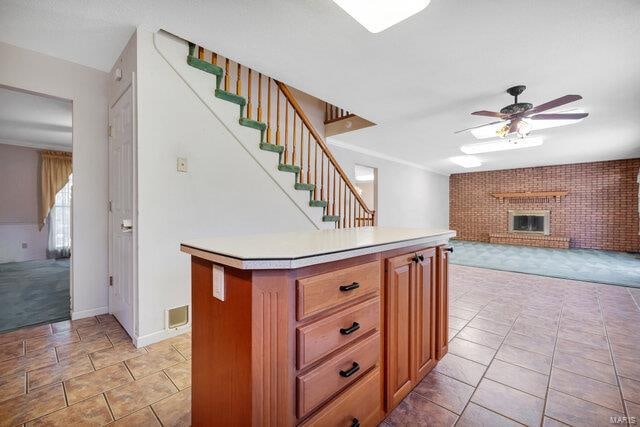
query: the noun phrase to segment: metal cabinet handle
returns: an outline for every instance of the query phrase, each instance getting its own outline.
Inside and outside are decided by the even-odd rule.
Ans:
[[[424,257],[422,254],[418,256],[418,257],[420,261],[424,261]]]
[[[346,285],[341,285],[339,288],[340,291],[345,292],[353,290],[359,288],[360,286],[358,282],[353,282],[352,284]]]
[[[351,326],[347,328],[342,328],[340,329],[340,333],[344,335],[348,335],[360,329],[360,327],[359,323],[355,322],[353,322],[352,326]]]
[[[346,370],[340,370],[339,373],[341,377],[347,378],[357,372],[360,368],[359,364],[357,362],[353,362],[352,367],[345,371]]]
[[[454,248],[452,247],[448,247],[444,249],[446,251],[452,253],[454,252]]]
[[[411,260],[416,263],[419,262],[419,257],[416,253],[412,258]]]
[[[358,419],[357,418],[353,418],[351,425],[351,427],[360,427],[360,423]]]

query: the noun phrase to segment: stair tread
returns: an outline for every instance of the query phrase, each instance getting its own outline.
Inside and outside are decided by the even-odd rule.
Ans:
[[[304,183],[295,183],[294,188],[297,190],[313,191],[315,189],[315,185],[314,184]]]
[[[312,207],[321,207],[323,208],[327,206],[327,201],[323,200],[311,200],[308,204]]]
[[[339,220],[340,218],[339,216],[335,215],[324,215],[321,219],[325,222],[335,222]]]
[[[287,164],[282,164],[282,163],[278,165],[278,169],[281,171],[291,172],[296,174],[299,173],[301,167]]]
[[[244,117],[239,119],[239,123],[244,126],[256,129],[262,131],[266,130],[267,125],[265,124],[267,123],[260,122],[252,119],[246,118],[245,119]]]
[[[260,145],[260,149],[277,153],[282,153],[284,150],[284,146],[261,142]]]
[[[218,66],[205,61],[198,58],[194,56],[189,55],[187,58],[187,62],[189,65],[208,73],[218,76],[222,76],[224,72],[222,68]]]
[[[246,99],[243,97],[230,92],[225,91],[221,89],[216,89],[215,92],[215,96],[219,98],[239,105],[243,108],[246,104]]]

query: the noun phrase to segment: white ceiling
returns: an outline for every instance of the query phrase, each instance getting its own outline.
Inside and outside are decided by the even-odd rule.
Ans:
[[[14,90],[0,86],[0,143],[46,149],[54,149],[66,151],[71,151],[72,145],[72,105],[71,101]]]
[[[476,170],[484,170],[636,157],[640,156],[640,1],[636,0],[432,0],[431,5],[417,15],[379,34],[370,34],[330,0],[235,0],[219,1],[156,0],[3,0],[0,4],[0,40],[108,71],[137,24],[152,31],[161,28],[216,50],[312,94],[378,123],[373,127],[340,136],[340,141],[420,164],[442,173],[468,171],[450,162],[448,157],[460,155],[459,146],[476,141],[470,134],[453,135],[456,130],[484,123],[485,118],[469,116],[470,112],[482,109],[496,110],[512,101],[503,91],[515,83],[529,86],[521,100],[538,104],[566,94],[581,94],[585,99],[570,106],[586,109],[591,115],[580,124],[538,132],[546,139],[542,147],[479,155],[485,164]]]

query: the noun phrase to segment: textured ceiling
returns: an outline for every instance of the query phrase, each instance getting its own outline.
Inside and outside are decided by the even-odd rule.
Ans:
[[[63,100],[0,87],[0,143],[52,149],[71,150],[72,144],[72,101]]]
[[[504,90],[510,85],[523,83],[529,87],[520,100],[537,104],[567,94],[581,94],[585,99],[572,105],[589,111],[590,116],[580,124],[538,132],[546,139],[542,147],[478,155],[484,163],[481,170],[636,157],[640,156],[640,24],[640,0],[486,0],[482,1],[434,0],[423,12],[379,34],[370,34],[329,0],[263,0],[193,1],[181,0],[1,0],[0,5],[0,40],[108,71],[137,25],[152,31],[161,28],[204,45],[378,123],[375,127],[339,136],[341,141],[448,173],[466,170],[449,162],[448,157],[460,155],[459,146],[476,141],[470,134],[454,135],[455,130],[484,123],[484,119],[468,115],[472,110],[497,109],[511,102]]]

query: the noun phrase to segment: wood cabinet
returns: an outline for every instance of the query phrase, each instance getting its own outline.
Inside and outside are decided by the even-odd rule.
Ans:
[[[449,297],[448,293],[449,273],[449,254],[454,250],[448,246],[439,246],[437,249],[437,274],[438,278],[436,287],[437,317],[438,321],[436,327],[436,355],[438,361],[447,353],[448,347],[448,309]]]
[[[386,409],[391,410],[431,371],[437,362],[436,355],[436,331],[437,315],[436,292],[437,287],[436,248],[430,248],[403,254],[386,260],[386,351],[386,390],[387,394]]]

